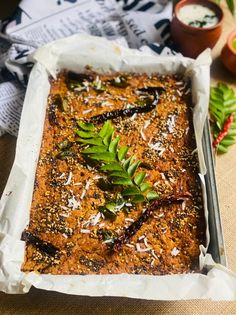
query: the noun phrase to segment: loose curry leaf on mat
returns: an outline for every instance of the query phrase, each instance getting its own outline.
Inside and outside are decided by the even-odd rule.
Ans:
[[[227,5],[231,13],[234,15],[235,11],[235,4],[234,0],[226,0]]]
[[[98,165],[98,170],[104,172],[107,176],[108,181],[115,187],[119,187],[118,192],[124,200],[124,202],[138,203],[147,202],[157,199],[158,195],[152,188],[151,184],[144,181],[146,176],[146,172],[137,172],[143,162],[137,160],[136,156],[132,155],[126,158],[129,148],[128,146],[119,146],[120,137],[114,137],[115,130],[110,120],[107,120],[100,129],[100,130],[91,123],[87,123],[78,121],[77,123],[80,129],[74,131],[79,137],[76,141],[81,144],[82,147],[81,152],[86,158],[97,161]],[[101,213],[106,217],[113,219],[117,212],[121,209],[119,205],[117,207],[116,203],[106,202],[100,209]],[[84,145],[86,149],[82,149]]]
[[[216,87],[211,87],[210,100],[209,109],[211,117],[211,124],[214,141],[213,142],[213,147],[216,149],[217,153],[225,153],[228,151],[228,147],[232,145],[236,142],[234,137],[236,134],[236,96],[234,90],[223,83],[219,82]]]
[[[226,2],[228,8],[232,15],[234,15],[235,11],[235,4],[234,0],[228,0],[224,1]],[[216,3],[219,4],[223,1],[220,0],[215,0]]]

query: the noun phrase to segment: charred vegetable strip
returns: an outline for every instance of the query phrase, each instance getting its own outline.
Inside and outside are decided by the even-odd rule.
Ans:
[[[55,104],[51,104],[48,111],[48,119],[51,126],[52,124],[52,126],[57,124],[57,120],[56,113],[57,106]]]
[[[77,73],[70,71],[68,73],[68,82],[74,81],[78,83],[81,83],[85,81],[90,81],[91,83],[94,79],[94,76],[92,75],[87,74],[83,73]]]
[[[126,77],[120,76],[122,77],[118,77],[112,80],[110,80],[110,84],[115,87],[124,88],[125,88],[129,85],[127,81]]]
[[[223,127],[221,131],[217,137],[214,141],[213,143],[213,147],[216,148],[218,144],[222,141],[227,134],[230,128],[233,123],[234,119],[234,115],[232,114],[230,115],[229,115],[227,119],[225,121]]]
[[[67,86],[70,90],[79,89],[83,90],[87,88],[84,86],[83,85],[84,82],[91,82],[94,80],[94,76],[88,74],[80,73],[75,73],[71,71],[68,73],[68,77],[66,82]]]
[[[91,119],[92,122],[97,123],[95,122],[99,123],[103,122],[109,119],[114,119],[118,117],[131,117],[133,114],[138,113],[142,113],[149,112],[154,109],[156,105],[155,105],[151,104],[153,105],[147,106],[137,107],[125,109],[116,110],[108,112],[106,112],[100,115],[94,116]]]
[[[124,233],[114,240],[113,251],[118,251],[121,247],[123,244],[127,243],[130,238],[135,234],[148,219],[153,213],[155,211],[159,208],[163,206],[167,206],[174,203],[181,203],[190,196],[188,196],[182,195],[184,196],[175,197],[177,196],[171,196],[164,199],[159,199],[154,201],[139,218],[139,219],[134,222],[126,229],[125,229]]]
[[[49,105],[48,115],[49,123],[52,125],[56,125],[57,123],[57,121],[56,112],[58,108],[61,109],[62,107],[62,99],[61,95],[57,94],[52,98],[52,100],[50,107]]]
[[[159,99],[159,93],[161,93],[165,90],[161,87],[149,87],[145,88],[142,88],[138,90],[142,92],[147,92],[153,94],[154,98],[155,99],[151,102],[146,104],[146,106],[139,106],[131,108],[125,109],[121,109],[103,113],[103,114],[98,115],[94,116],[91,118],[91,122],[96,123],[100,123],[105,121],[109,119],[114,119],[118,117],[130,117],[136,113],[146,113],[151,111],[155,108],[158,103]]]
[[[49,105],[48,114],[49,123],[53,126],[58,124],[57,120],[57,116],[56,113],[58,109],[63,112],[65,112],[67,111],[69,107],[68,105],[68,101],[67,99],[62,97],[60,94],[55,94],[53,98],[50,107]]]
[[[57,248],[53,245],[49,243],[45,242],[39,238],[28,231],[24,231],[22,234],[21,239],[22,240],[29,244],[35,245],[39,250],[51,256],[55,256],[59,250],[58,248]]]

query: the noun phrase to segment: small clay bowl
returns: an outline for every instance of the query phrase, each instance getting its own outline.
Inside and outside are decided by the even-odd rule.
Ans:
[[[184,56],[188,57],[195,58],[203,51],[207,48],[213,48],[220,36],[222,31],[223,17],[223,11],[218,5],[213,2],[204,0],[182,0],[176,4],[174,11],[174,15],[171,24],[171,34],[174,41],[177,45]],[[188,25],[181,21],[178,17],[179,10],[183,7],[187,5],[192,5],[194,4],[201,5],[213,10],[216,15],[218,19],[218,23],[213,26],[204,28],[200,27],[196,27]]]
[[[225,45],[222,50],[221,55],[221,59],[226,68],[231,72],[236,75],[236,30],[234,30],[234,31],[230,33],[227,39],[227,41]],[[235,42],[235,47],[233,46],[233,42]]]

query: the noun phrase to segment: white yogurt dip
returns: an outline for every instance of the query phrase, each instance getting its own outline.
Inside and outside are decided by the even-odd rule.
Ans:
[[[177,15],[178,17],[183,23],[193,27],[202,28],[206,28],[211,27],[217,24],[219,20],[215,12],[209,8],[205,6],[198,4],[190,4],[182,7],[179,11]]]

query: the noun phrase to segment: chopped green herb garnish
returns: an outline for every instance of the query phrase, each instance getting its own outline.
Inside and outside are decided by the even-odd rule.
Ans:
[[[67,150],[65,151],[63,151],[57,154],[57,158],[63,160],[65,160],[71,157],[74,157],[75,156],[74,152]]]
[[[114,79],[110,80],[110,84],[115,87],[124,88],[125,88],[129,85],[127,81],[127,78],[123,76],[119,77],[118,77]]]
[[[105,228],[101,228],[103,229],[99,229],[97,232],[97,235],[104,241],[111,241],[112,244],[113,242],[117,236],[117,234],[113,231],[109,230]]]
[[[215,25],[212,22],[212,20],[216,19],[218,17],[214,14],[212,15],[205,15],[202,20],[196,20],[189,22],[189,25],[194,27],[198,27],[201,28],[205,26],[210,26]]]
[[[135,102],[138,106],[144,106],[151,105],[153,101],[151,98],[142,98],[144,99],[140,99]]]
[[[70,148],[72,144],[71,143],[69,140],[66,139],[64,140],[57,145],[60,150],[64,150]]]
[[[94,83],[93,88],[94,86],[95,91],[98,91],[96,92],[101,93],[105,91],[106,90],[106,86],[104,84],[100,83]]]

